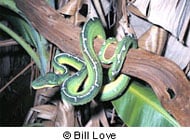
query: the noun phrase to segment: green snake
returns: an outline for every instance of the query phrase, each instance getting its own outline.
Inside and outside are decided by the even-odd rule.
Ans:
[[[81,45],[81,49],[85,63],[86,63],[88,79],[84,82],[88,82],[85,85],[85,89],[84,87],[81,91],[77,91],[86,78],[86,73],[82,70],[73,75],[63,82],[63,85],[61,91],[62,98],[66,100],[75,105],[78,105],[87,103],[91,101],[99,92],[102,86],[103,78],[102,79],[103,72],[100,60],[99,59],[94,50],[93,46],[93,42],[96,37],[103,38],[105,41],[106,37],[103,26],[100,21],[95,19],[90,19],[89,21],[84,24],[81,33],[80,37]]]
[[[74,56],[67,53],[61,53],[57,55],[56,55],[53,60],[53,67],[54,67],[57,74],[53,73],[55,72],[50,72],[48,73],[44,76],[39,76],[36,80],[32,82],[31,86],[35,89],[39,89],[43,88],[59,86],[70,76],[68,68],[64,65],[68,65],[79,71],[80,70],[83,68],[84,70],[85,68],[84,61],[79,58]]]
[[[115,98],[121,94],[126,88],[130,80],[129,76],[122,74],[118,75],[125,59],[126,54],[129,48],[132,47],[136,48],[137,44],[134,38],[128,36],[124,37],[119,43],[115,38],[108,38],[106,41],[106,36],[102,25],[98,18],[90,18],[84,25],[81,32],[80,39],[81,45],[81,49],[83,56],[84,61],[72,55],[65,53],[58,54],[54,58],[54,68],[61,72],[58,74],[49,73],[44,77],[40,77],[32,83],[32,87],[36,89],[45,87],[49,87],[58,86],[62,84],[61,91],[61,96],[63,100],[65,100],[74,105],[80,105],[85,104],[89,102],[93,99],[100,93],[100,101],[106,101],[111,100]],[[102,46],[99,55],[97,56],[94,50],[93,46],[93,42],[96,37],[102,38],[106,42]],[[103,71],[101,63],[108,64],[112,64],[108,72],[109,82],[105,85],[103,85]],[[117,43],[118,45],[115,50],[114,54],[111,58],[107,59],[104,56],[107,49],[111,43]],[[76,73],[71,75],[65,65],[69,65],[69,66],[74,68],[78,71]],[[53,81],[53,83],[51,82],[48,83],[48,81]]]
[[[131,78],[128,76],[124,74],[120,74],[119,77],[118,75],[121,69],[127,53],[130,47],[135,48],[137,48],[137,44],[136,40],[132,37],[128,36],[125,36],[119,43],[116,38],[111,37],[106,40],[102,46],[98,55],[102,63],[107,64],[112,64],[111,67],[108,72],[108,75],[110,82],[104,86],[100,98],[102,101],[106,101],[111,100],[123,93],[129,83]],[[114,44],[118,44],[116,49],[115,50],[114,54],[111,58],[107,59],[104,56],[107,49],[112,43]],[[117,75],[118,77],[116,77]]]

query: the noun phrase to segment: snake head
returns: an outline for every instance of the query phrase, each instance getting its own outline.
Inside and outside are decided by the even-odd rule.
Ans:
[[[39,76],[37,79],[32,82],[31,86],[35,89],[40,89],[49,87],[53,87],[61,85],[64,80],[64,76],[55,74],[56,73],[51,72],[47,73],[47,74],[43,76]]]

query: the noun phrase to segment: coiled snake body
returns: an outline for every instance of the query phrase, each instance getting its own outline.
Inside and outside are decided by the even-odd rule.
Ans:
[[[115,98],[121,94],[126,88],[131,78],[126,75],[122,74],[119,75],[120,69],[121,69],[127,53],[130,47],[136,48],[137,44],[135,39],[129,36],[124,37],[119,43],[115,38],[109,38],[106,40],[106,36],[102,25],[98,18],[90,18],[84,25],[81,32],[80,39],[81,45],[81,49],[83,56],[84,61],[70,54],[64,53],[57,54],[54,58],[54,68],[60,71],[61,74],[49,73],[44,76],[45,77],[40,77],[32,83],[32,87],[36,89],[48,87],[58,86],[62,84],[61,91],[61,96],[63,100],[65,100],[74,105],[80,105],[85,104],[89,102],[93,99],[101,92],[100,99],[102,101],[106,101],[111,100]],[[103,38],[105,42],[102,46],[98,56],[96,54],[93,47],[93,42],[96,37]],[[114,43],[118,44],[113,56],[107,60],[104,56],[106,49],[111,45],[109,44]],[[112,64],[108,71],[109,83],[105,85],[102,84],[104,75],[103,74],[103,69],[101,63],[108,64]],[[76,74],[70,75],[66,66],[64,65],[69,65],[77,70]],[[57,82],[52,83],[52,80]]]

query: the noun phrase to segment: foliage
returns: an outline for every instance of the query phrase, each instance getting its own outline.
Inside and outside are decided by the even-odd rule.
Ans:
[[[23,14],[16,6],[14,1],[10,0],[11,1],[0,1],[0,5],[1,5],[8,8],[9,9],[5,9],[1,8],[2,11],[5,11],[3,12],[1,12],[0,15],[10,22],[15,28],[15,30],[18,32],[16,33],[10,29],[7,28],[6,32],[13,38],[17,41],[19,42],[19,43],[27,52],[35,62],[39,68],[41,72],[42,76],[43,75],[47,72],[48,54],[47,52],[48,46],[47,40],[37,32],[31,24]],[[32,46],[36,47],[37,51],[36,53],[33,51],[31,46]],[[20,36],[17,34],[19,34],[25,39],[25,43]],[[2,28],[5,30],[6,27]],[[7,10],[10,9],[11,11]],[[3,26],[2,24],[1,27]],[[28,42],[29,44],[26,43]]]
[[[175,121],[173,117],[172,117],[164,110],[159,101],[150,87],[147,87],[139,83],[135,82],[133,82],[129,87],[127,91],[125,92],[123,96],[116,100],[112,102],[117,112],[122,119],[125,123],[126,125],[131,126],[179,126],[179,124]]]

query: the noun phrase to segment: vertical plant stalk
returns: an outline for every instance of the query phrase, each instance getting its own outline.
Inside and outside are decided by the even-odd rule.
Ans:
[[[22,38],[9,28],[1,23],[0,24],[0,29],[7,33],[9,35],[22,46],[25,50],[30,56],[36,64],[37,65],[40,70],[41,68],[41,64],[38,56],[36,52],[32,49],[30,45],[25,42]]]

